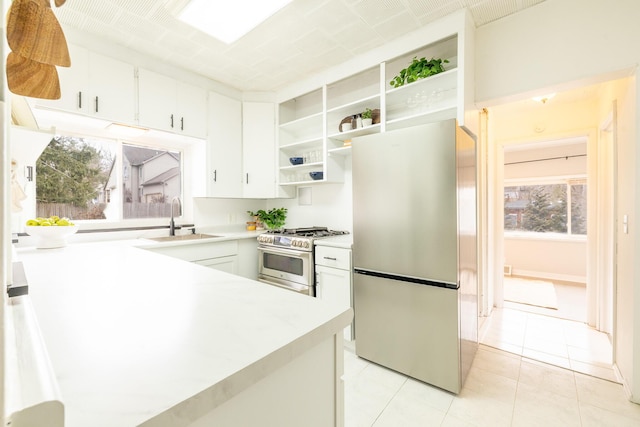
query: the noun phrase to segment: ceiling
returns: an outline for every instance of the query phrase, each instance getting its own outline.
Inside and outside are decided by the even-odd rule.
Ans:
[[[545,0],[295,0],[237,42],[227,45],[181,22],[172,13],[186,0],[67,0],[62,7],[54,9],[63,29],[70,29],[79,33],[88,33],[99,40],[122,46],[206,77],[242,91],[275,91],[301,76],[308,76],[341,63],[368,49],[381,45],[462,8],[467,8],[478,27],[539,3]]]

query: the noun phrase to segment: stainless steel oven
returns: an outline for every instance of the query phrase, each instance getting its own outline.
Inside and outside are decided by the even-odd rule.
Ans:
[[[315,296],[314,239],[348,233],[343,231],[331,231],[324,227],[310,227],[308,228],[286,229],[267,232],[258,236],[258,253],[259,265],[258,280],[262,282],[311,296]]]
[[[258,280],[270,284],[281,287],[311,296],[315,296],[313,287],[314,273],[314,268],[313,253],[309,251],[305,251],[265,246],[259,246],[258,250],[259,268]]]

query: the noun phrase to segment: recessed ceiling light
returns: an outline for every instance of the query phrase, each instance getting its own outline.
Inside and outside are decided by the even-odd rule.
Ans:
[[[228,44],[233,43],[270,17],[293,0],[191,0],[177,15],[178,19]]]
[[[532,99],[537,102],[540,102],[544,104],[549,100],[553,98],[556,94],[554,93],[549,93],[551,94],[541,95],[543,96],[533,97]]]

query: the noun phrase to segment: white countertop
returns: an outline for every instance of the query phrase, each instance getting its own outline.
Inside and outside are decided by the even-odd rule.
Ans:
[[[23,261],[29,285],[29,293],[60,389],[65,408],[66,426],[128,426],[142,425],[167,426],[183,425],[222,403],[318,343],[341,330],[352,320],[352,310],[340,308],[326,302],[197,265],[159,255],[136,247],[141,240],[130,240],[70,245],[59,249],[22,248],[17,251],[19,259]]]
[[[325,246],[342,248],[351,249],[353,244],[353,234],[344,234],[346,235],[341,235],[323,238],[314,240],[314,244],[317,246]]]

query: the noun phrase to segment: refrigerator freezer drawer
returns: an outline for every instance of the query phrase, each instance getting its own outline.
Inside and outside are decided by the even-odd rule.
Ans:
[[[358,356],[425,382],[458,394],[461,387],[458,294],[457,290],[399,281],[370,275],[354,274],[354,288],[356,339],[356,352]]]

